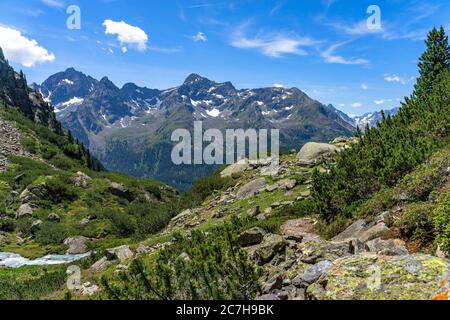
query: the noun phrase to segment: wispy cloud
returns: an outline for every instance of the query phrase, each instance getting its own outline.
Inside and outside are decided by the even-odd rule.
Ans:
[[[338,64],[351,65],[362,65],[367,64],[370,62],[368,60],[361,58],[346,58],[341,55],[336,54],[337,49],[341,47],[347,43],[345,42],[341,43],[339,43],[331,45],[327,49],[323,50],[320,54],[326,63]]]
[[[274,58],[280,58],[289,54],[303,56],[308,55],[308,52],[303,48],[317,45],[319,42],[308,37],[302,37],[280,33],[260,33],[252,37],[248,36],[244,33],[244,26],[236,30],[232,39],[231,44],[234,47],[244,49],[253,49],[258,51],[267,56]]]
[[[42,3],[47,6],[55,8],[59,8],[60,9],[64,7],[65,6],[64,1],[60,0],[41,0]]]
[[[351,106],[353,108],[361,108],[362,107],[362,103],[358,102],[354,102],[356,103],[352,103]]]
[[[374,100],[373,102],[377,105],[382,105],[388,102],[392,102],[394,100],[390,99],[380,99],[378,100]]]
[[[385,74],[384,76],[384,80],[388,82],[391,82],[400,83],[404,85],[406,84],[406,80],[402,77],[399,76],[395,74],[389,75],[391,74]]]
[[[369,88],[367,84],[361,84],[360,88],[363,90],[368,90],[368,88]]]
[[[205,33],[201,32],[199,32],[191,38],[194,40],[192,41],[197,42],[205,42],[207,41],[207,37]]]
[[[352,24],[348,25],[341,22],[332,22],[327,24],[331,26],[331,27],[340,32],[344,33],[348,35],[359,36],[363,35],[374,34],[383,33],[384,31],[383,27],[379,28],[368,28],[366,20],[362,20],[362,21]]]

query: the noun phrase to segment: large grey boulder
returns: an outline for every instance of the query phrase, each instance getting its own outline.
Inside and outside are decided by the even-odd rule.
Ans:
[[[322,143],[311,142],[306,144],[305,144],[300,151],[297,156],[298,160],[303,160],[308,161],[315,160],[332,155],[334,153],[339,150],[336,146],[330,144]]]
[[[223,170],[220,174],[222,178],[229,177],[233,176],[233,175],[242,173],[246,171],[250,166],[249,161],[246,159],[244,159],[234,164],[229,165],[228,167]]]
[[[265,188],[267,184],[265,178],[258,178],[248,183],[240,188],[237,194],[237,198],[239,199],[243,199],[251,197],[256,195],[260,190]]]

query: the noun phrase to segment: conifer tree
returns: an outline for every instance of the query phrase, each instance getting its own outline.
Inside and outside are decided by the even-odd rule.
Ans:
[[[415,88],[416,94],[420,94],[424,92],[430,92],[433,84],[443,70],[450,68],[450,47],[448,42],[448,38],[442,25],[439,30],[435,28],[429,33],[426,41],[425,42],[427,47],[426,50],[420,58],[418,63],[420,77],[419,77]]]

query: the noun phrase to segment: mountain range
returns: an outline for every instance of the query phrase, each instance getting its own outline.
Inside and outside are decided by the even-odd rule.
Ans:
[[[106,77],[99,81],[72,68],[51,76],[40,85],[33,84],[32,88],[43,95],[44,100],[54,105],[58,120],[98,158],[107,169],[122,172],[136,177],[155,178],[182,189],[188,189],[195,179],[201,176],[211,174],[214,168],[201,166],[183,166],[175,168],[171,161],[170,156],[173,144],[170,140],[173,129],[182,128],[192,131],[194,120],[203,121],[203,129],[216,128],[220,130],[241,128],[246,129],[251,128],[280,129],[280,144],[282,149],[297,149],[309,141],[327,142],[338,136],[347,136],[352,134],[355,126],[364,120],[351,118],[331,105],[325,105],[308,97],[305,93],[296,88],[273,87],[253,89],[236,89],[231,82],[218,83],[196,74],[189,75],[182,85],[165,90],[151,89],[127,83],[121,89]],[[373,125],[379,118],[373,114],[363,119]]]

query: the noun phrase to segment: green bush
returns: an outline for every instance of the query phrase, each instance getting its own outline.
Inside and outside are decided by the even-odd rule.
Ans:
[[[236,240],[236,234],[242,226],[239,220],[234,221],[211,231],[206,234],[195,230],[190,237],[179,237],[175,244],[160,251],[155,258],[156,260],[148,264],[140,260],[133,261],[129,271],[111,278],[103,277],[102,281],[104,297],[108,299],[171,300],[177,299],[188,300],[205,300],[209,299],[222,300],[242,300],[253,299],[259,291],[258,279],[260,271],[248,259],[247,254],[241,249]]]
[[[40,227],[40,228],[36,233],[35,237],[36,241],[40,243],[45,245],[56,244],[61,244],[65,238],[66,238],[70,235],[68,227],[61,224],[50,222],[44,222]]]
[[[420,202],[411,204],[405,207],[401,215],[397,220],[394,225],[399,228],[403,236],[409,239],[415,240],[425,244],[429,243],[434,237],[434,233],[433,214],[434,204],[425,202]]]
[[[434,224],[436,232],[436,244],[440,245],[443,251],[450,252],[450,191],[448,190],[443,192],[438,201],[438,203],[434,211]]]

